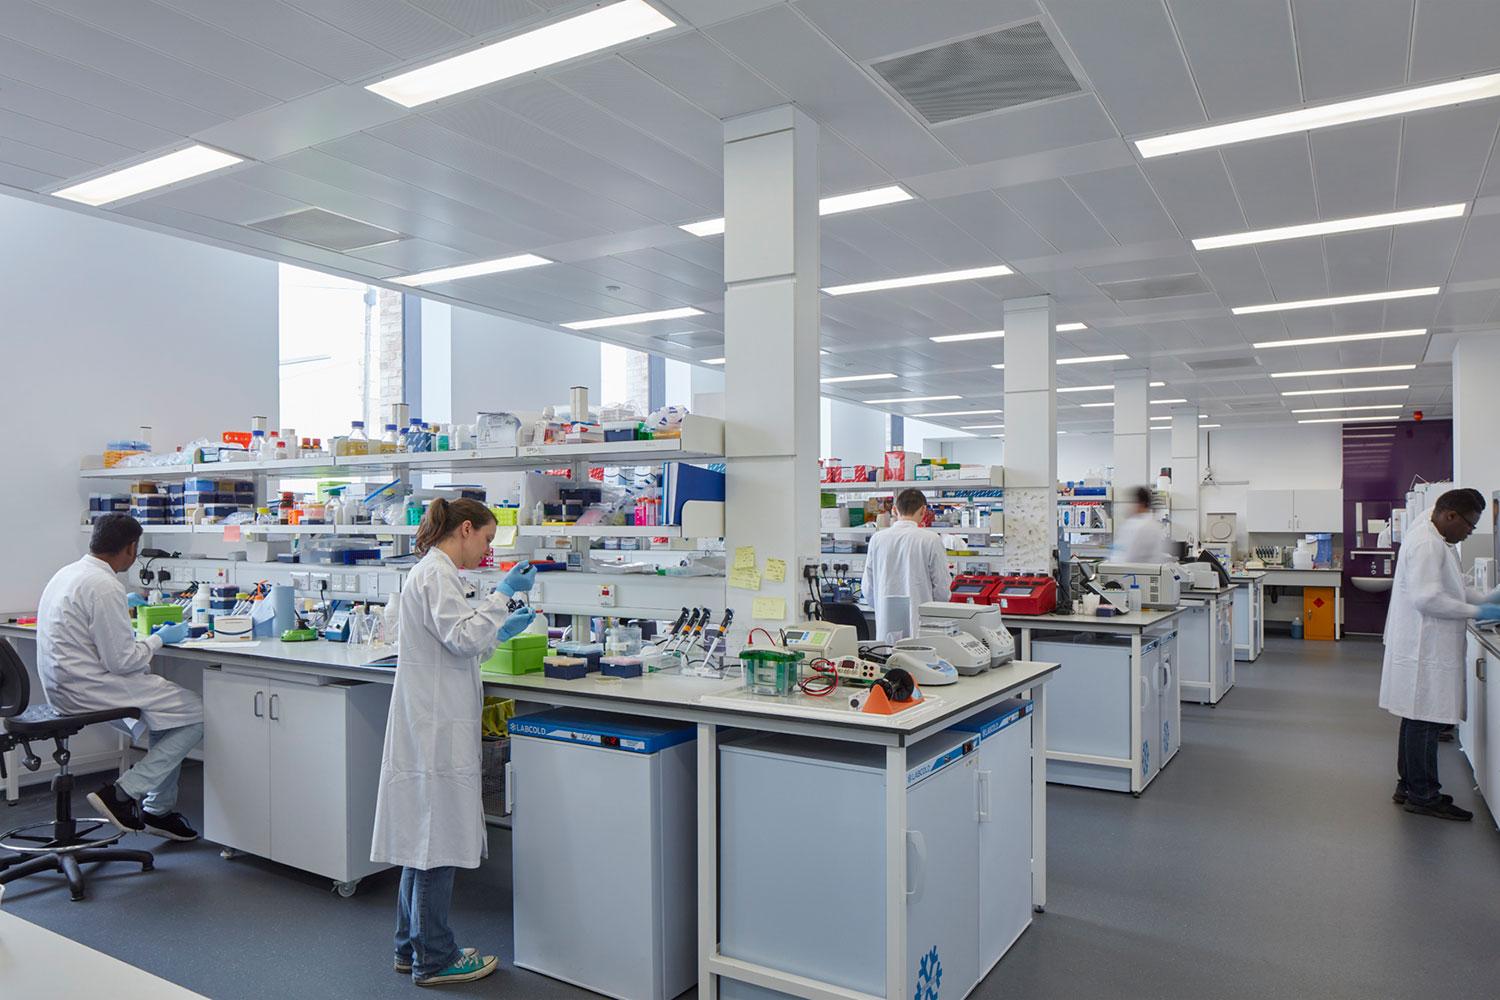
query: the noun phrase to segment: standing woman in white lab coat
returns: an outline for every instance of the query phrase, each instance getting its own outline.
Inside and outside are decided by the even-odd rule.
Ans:
[[[417,531],[415,545],[425,555],[409,574],[400,594],[398,662],[384,745],[372,845],[372,861],[402,865],[395,944],[395,971],[410,972],[417,986],[478,980],[495,971],[497,959],[457,947],[448,920],[456,868],[477,868],[488,851],[480,783],[482,688],[479,663],[503,640],[523,632],[535,614],[528,608],[508,609],[508,596],[530,589],[536,570],[528,563],[517,564],[494,592],[472,608],[458,570],[477,568],[493,542],[497,522],[488,508],[473,499],[432,500]]]
[[[1500,620],[1500,588],[1487,594],[1465,586],[1455,545],[1468,537],[1478,525],[1486,503],[1480,493],[1472,488],[1447,491],[1436,502],[1429,518],[1420,517],[1401,545],[1388,611],[1379,705],[1401,719],[1398,755],[1398,783],[1392,799],[1410,813],[1458,821],[1470,820],[1473,813],[1454,804],[1451,796],[1440,794],[1437,761],[1439,731],[1465,719],[1465,636],[1467,619]]]

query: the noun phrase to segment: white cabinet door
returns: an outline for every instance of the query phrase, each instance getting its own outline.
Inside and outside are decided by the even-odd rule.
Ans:
[[[976,873],[980,837],[976,803],[978,765],[972,754],[913,785],[908,792],[908,830],[907,851],[908,986],[920,987],[912,995],[965,997],[979,981],[979,886]]]
[[[267,714],[270,732],[271,822],[271,855],[274,860],[298,869],[342,880],[347,864],[345,832],[347,828],[345,692],[339,685],[317,686],[279,683],[270,687]]]
[[[979,973],[982,979],[990,971],[1030,923],[1032,911],[1032,790],[1030,762],[1031,720],[1028,716],[984,740],[979,749],[979,877]]]
[[[263,679],[205,670],[203,688],[205,723],[204,835],[210,841],[267,858],[271,851],[270,763],[268,714],[270,687]]]
[[[1294,499],[1296,530],[1300,532],[1321,532],[1338,533],[1343,531],[1343,496],[1341,490],[1296,490]]]
[[[1295,532],[1295,498],[1293,490],[1252,490],[1247,492],[1247,531],[1252,532]]]
[[[1484,665],[1484,678],[1479,686],[1484,707],[1481,714],[1483,726],[1475,735],[1481,749],[1481,765],[1476,768],[1480,789],[1493,813],[1500,809],[1500,657],[1486,655]]]

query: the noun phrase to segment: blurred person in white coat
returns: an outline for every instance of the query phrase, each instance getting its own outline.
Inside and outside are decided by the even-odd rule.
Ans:
[[[135,563],[143,528],[127,514],[107,514],[93,525],[89,554],[59,570],[48,583],[39,601],[37,627],[37,671],[49,706],[64,714],[137,707],[142,715],[128,726],[133,737],[149,739],[149,749],[143,758],[117,779],[86,795],[90,804],[122,831],[145,831],[177,842],[196,840],[199,834],[175,808],[182,761],[203,739],[203,708],[200,696],[151,671],[152,658],[163,646],[182,642],[189,632],[183,622],[169,623],[145,639],[138,637],[128,610],[146,603],[138,594],[128,592],[119,575]]]
[[[1120,518],[1110,555],[1110,561],[1118,563],[1157,564],[1169,561],[1166,546],[1166,539],[1162,523],[1151,515],[1152,493],[1145,487],[1136,487],[1129,490],[1130,513]]]
[[[918,635],[919,606],[925,601],[947,601],[952,581],[946,548],[939,533],[919,523],[927,507],[925,495],[918,489],[904,489],[895,496],[894,509],[897,518],[891,527],[877,531],[870,538],[862,584],[863,595],[876,613],[876,640],[887,642],[898,632],[905,638]],[[897,610],[902,604],[904,599],[904,617]]]
[[[523,632],[536,614],[525,606],[509,611],[508,597],[531,588],[536,571],[529,563],[517,563],[496,590],[472,607],[458,570],[478,568],[496,534],[496,519],[486,506],[471,499],[432,500],[414,538],[416,547],[424,556],[408,575],[399,597],[399,630],[397,666],[382,757],[371,853],[371,860],[401,866],[394,968],[424,986],[474,981],[494,972],[497,959],[457,945],[448,921],[456,868],[477,868],[488,852],[481,794],[481,758],[483,690],[479,664],[502,641]]]
[[[1403,539],[1392,587],[1384,638],[1385,650],[1378,704],[1401,719],[1397,761],[1398,783],[1392,799],[1410,813],[1458,821],[1470,820],[1473,813],[1454,804],[1451,796],[1442,794],[1438,774],[1438,738],[1442,729],[1465,719],[1465,637],[1467,620],[1500,621],[1500,588],[1487,594],[1464,585],[1456,545],[1475,531],[1485,509],[1484,497],[1474,489],[1452,489],[1438,498],[1429,517],[1421,517]]]

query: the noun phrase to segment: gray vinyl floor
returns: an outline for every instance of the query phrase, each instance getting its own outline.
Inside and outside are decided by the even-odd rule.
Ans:
[[[1396,722],[1375,707],[1381,647],[1375,642],[1305,643],[1282,638],[1254,665],[1240,664],[1238,685],[1216,709],[1184,705],[1184,749],[1142,798],[1052,786],[1049,790],[1050,905],[974,995],[997,998],[1323,998],[1492,997],[1500,994],[1500,836],[1483,804],[1475,804],[1468,767],[1450,743],[1441,750],[1446,790],[1479,814],[1471,825],[1408,816],[1390,802]],[[153,839],[158,871],[144,875],[123,866],[94,873],[87,902],[71,903],[64,889],[44,878],[13,884],[5,909],[214,998],[411,997],[415,989],[389,970],[389,935],[396,881],[388,874],[365,881],[354,899],[338,899],[324,881],[247,857],[224,862],[212,845],[164,846]],[[509,958],[509,835],[494,831],[489,865],[458,878],[453,921],[462,941]],[[459,995],[537,998],[584,997],[586,993],[507,965],[489,980],[444,991]],[[51,811],[44,798],[31,792],[16,809],[0,809],[0,828]],[[201,773],[193,766],[184,777],[184,807],[198,817]]]

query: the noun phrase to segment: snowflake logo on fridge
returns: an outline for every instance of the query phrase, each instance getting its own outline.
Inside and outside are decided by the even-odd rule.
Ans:
[[[1163,723],[1163,746],[1162,751],[1164,761],[1170,750],[1170,721],[1166,719]]]
[[[930,951],[923,955],[920,961],[913,1000],[939,1000],[942,976],[942,967],[937,947],[935,945]]]
[[[1142,743],[1142,756],[1141,771],[1143,779],[1150,774],[1150,739],[1144,739]]]

